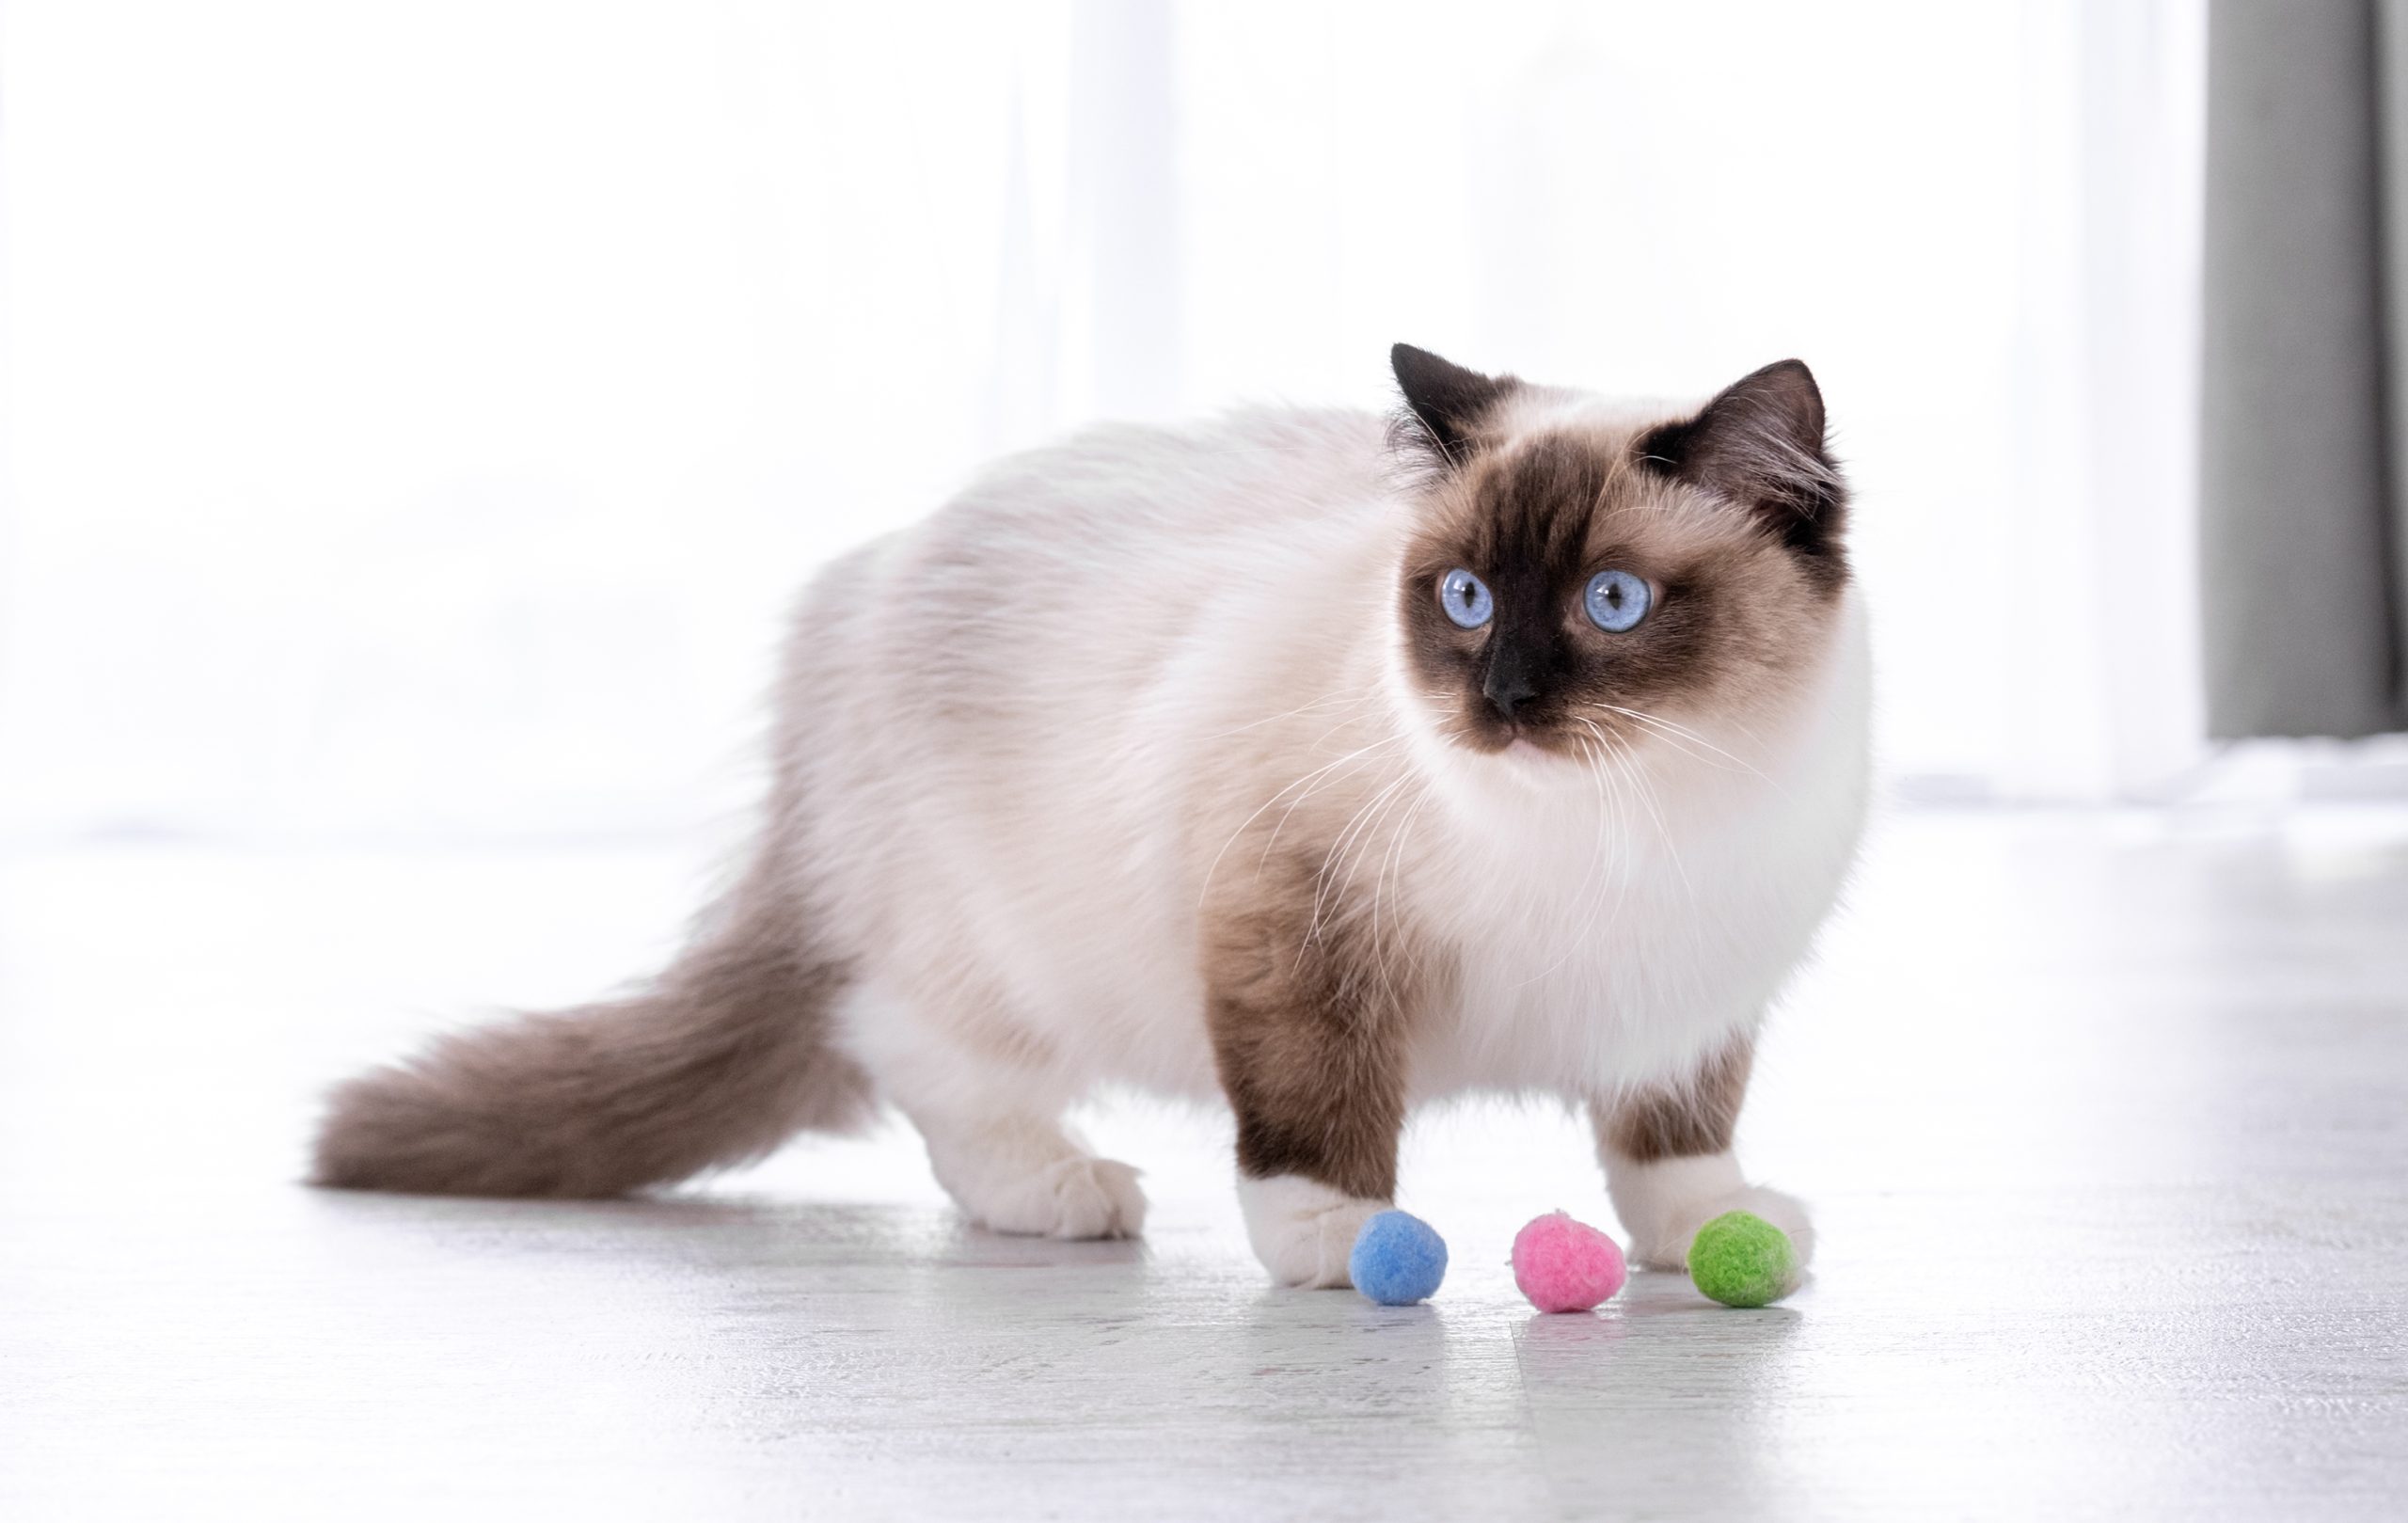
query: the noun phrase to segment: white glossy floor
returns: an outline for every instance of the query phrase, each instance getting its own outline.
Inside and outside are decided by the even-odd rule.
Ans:
[[[1780,1022],[1743,1136],[1756,1168],[1820,1203],[1820,1278],[1783,1308],[1734,1313],[1654,1275],[1593,1318],[1530,1314],[1500,1264],[1513,1228],[1548,1207],[1610,1221],[1576,1127],[1556,1115],[1476,1109],[1418,1128],[1403,1201],[1449,1235],[1456,1267],[1433,1306],[1382,1310],[1347,1293],[1272,1293],[1257,1279],[1225,1184],[1225,1122],[1124,1106],[1097,1118],[1103,1141],[1150,1171],[1157,1230],[1145,1246],[1032,1245],[958,1228],[908,1140],[797,1147],[762,1168],[671,1200],[611,1205],[503,1204],[319,1195],[292,1185],[316,1087],[474,1005],[568,1000],[657,960],[693,889],[694,853],[671,847],[506,855],[223,853],[151,846],[16,855],[0,873],[0,1517],[49,1518],[1455,1517],[2396,1517],[2408,1515],[2408,816],[2343,810],[2289,817],[1906,816],[1884,828],[1848,917]]]

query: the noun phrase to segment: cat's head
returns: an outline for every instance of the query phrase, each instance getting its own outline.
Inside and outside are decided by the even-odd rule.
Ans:
[[[1697,410],[1645,419],[1571,393],[1467,370],[1402,343],[1390,356],[1404,402],[1396,431],[1418,508],[1400,582],[1403,667],[1445,736],[1475,753],[1535,750],[1578,759],[1602,748],[1662,743],[1707,720],[1737,722],[1794,690],[1828,651],[1849,576],[1843,540],[1846,493],[1826,445],[1824,402],[1806,365],[1786,359],[1746,375]]]

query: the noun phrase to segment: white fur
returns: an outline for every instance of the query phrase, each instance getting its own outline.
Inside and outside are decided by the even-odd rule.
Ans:
[[[1131,1165],[1094,1157],[1058,1121],[1040,1116],[1009,1117],[976,1125],[950,1114],[923,1112],[912,1115],[926,1140],[935,1176],[976,1223],[1002,1233],[1072,1239],[1128,1237],[1141,1233],[1148,1206]]]
[[[1342,1288],[1350,1283],[1349,1257],[1360,1229],[1369,1217],[1390,1207],[1388,1202],[1360,1199],[1302,1176],[1283,1175],[1266,1179],[1239,1178],[1239,1192],[1251,1246],[1276,1284],[1304,1289]]]
[[[1827,913],[1861,833],[1865,794],[1863,625],[1851,609],[1840,632],[1844,646],[1822,685],[1800,694],[1800,733],[1776,752],[1730,733],[1704,733],[1640,754],[1622,772],[1541,758],[1520,771],[1450,747],[1423,725],[1415,732],[1418,757],[1469,832],[1446,838],[1437,870],[1415,878],[1418,905],[1452,928],[1465,951],[1458,1008],[1417,1065],[1417,1087],[1427,1096],[1481,1088],[1601,1095],[1685,1075],[1735,1035],[1752,1032]]]
[[[1632,1239],[1632,1258],[1647,1268],[1685,1271],[1691,1241],[1700,1226],[1729,1211],[1748,1211],[1783,1230],[1791,1237],[1800,1270],[1811,1261],[1814,1237],[1804,1205],[1790,1196],[1746,1182],[1734,1155],[1726,1153],[1640,1163],[1605,1156],[1610,1196],[1617,1216]]]
[[[1642,747],[1621,776],[1548,759],[1476,755],[1449,744],[1405,687],[1397,653],[1396,577],[1414,507],[1389,483],[1377,417],[1273,410],[1184,431],[1113,428],[1000,466],[930,520],[832,564],[802,599],[782,700],[781,760],[800,797],[801,890],[863,977],[840,1020],[841,1041],[927,1133],[940,1176],[974,1215],[1014,1231],[1136,1230],[1144,1204],[1125,1171],[1067,1167],[1085,1155],[1052,1124],[1066,1104],[1107,1081],[1185,1096],[1217,1097],[1199,969],[1200,908],[1209,877],[1257,870],[1256,852],[1222,849],[1245,825],[1305,799],[1368,810],[1388,801],[1351,868],[1455,955],[1462,976],[1411,1058],[1414,1099],[1486,1089],[1597,1099],[1681,1074],[1761,1017],[1830,907],[1853,851],[1864,806],[1867,687],[1863,627],[1851,604],[1815,678],[1749,728]],[[1363,1202],[1320,1200],[1298,1180],[1244,1186],[1256,1250],[1283,1283],[1330,1283],[1334,1233]],[[1694,1201],[1642,1173],[1616,1184],[1649,1254],[1669,1255]]]

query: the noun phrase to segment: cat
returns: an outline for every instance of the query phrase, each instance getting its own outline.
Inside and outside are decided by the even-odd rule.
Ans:
[[[1091,1154],[1063,1113],[1101,1083],[1227,1101],[1235,1114],[1237,1185],[1253,1250],[1280,1285],[1340,1287],[1358,1226],[1395,1198],[1399,1135],[1413,1105],[1475,1090],[1562,1098],[1588,1107],[1611,1201],[1640,1264],[1680,1268],[1695,1228],[1727,1209],[1751,1209],[1814,1246],[1803,1206],[1742,1176],[1731,1146],[1760,1023],[1844,885],[1867,810],[1869,673],[1864,619],[1846,552],[1846,500],[1814,377],[1795,359],[1766,366],[1697,406],[1647,408],[1467,369],[1402,343],[1391,352],[1399,411],[1256,409],[1187,429],[1110,425],[995,465],[934,516],[827,564],[799,601],[777,690],[770,798],[749,864],[664,974],[627,996],[442,1038],[415,1060],[354,1078],[332,1094],[312,1177],[325,1186],[504,1196],[606,1197],[762,1156],[798,1131],[857,1129],[892,1103],[919,1129],[938,1180],[972,1220],[999,1232],[1093,1238],[1138,1234],[1148,1208],[1133,1167]]]

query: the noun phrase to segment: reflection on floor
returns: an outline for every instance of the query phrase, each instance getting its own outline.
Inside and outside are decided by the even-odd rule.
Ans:
[[[1544,1109],[1471,1108],[1416,1124],[1403,1200],[1448,1233],[1456,1268],[1433,1306],[1384,1310],[1347,1293],[1272,1293],[1248,1258],[1228,1187],[1226,1119],[1121,1103],[1092,1118],[1100,1141],[1149,1171],[1154,1233],[1145,1245],[1029,1244],[957,1226],[907,1136],[796,1147],[761,1168],[665,1200],[581,1206],[322,1196],[291,1185],[317,1085],[478,1004],[563,1002],[658,960],[693,889],[691,851],[666,848],[510,855],[224,853],[145,846],[22,855],[0,865],[0,1507],[8,1517],[711,1516],[2397,1516],[2408,1472],[2408,817],[2363,808],[2270,817],[1910,814],[1881,831],[1852,907],[1778,1022],[1743,1136],[1753,1167],[1819,1203],[1821,1275],[1795,1302],[1756,1314],[1713,1309],[1673,1277],[1647,1276],[1599,1316],[1537,1317],[1501,1267],[1513,1228],[1545,1208],[1611,1220],[1572,1120]]]

